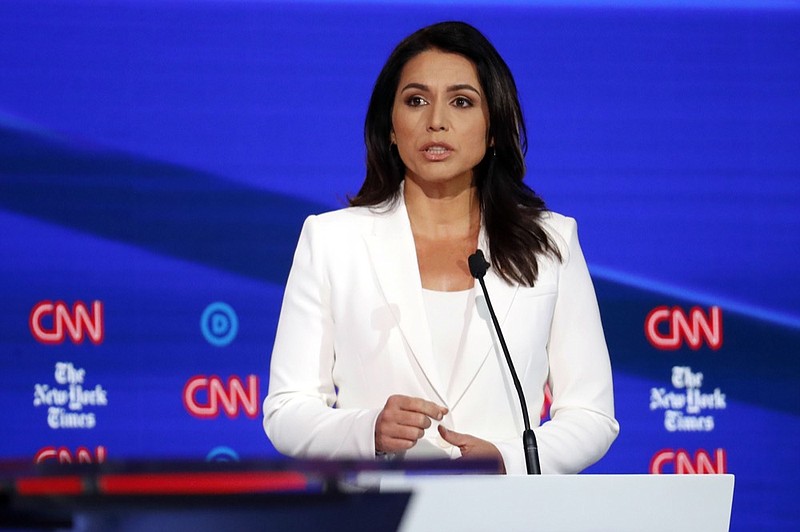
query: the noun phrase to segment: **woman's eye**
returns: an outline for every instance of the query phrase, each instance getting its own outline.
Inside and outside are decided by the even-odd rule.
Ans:
[[[412,96],[407,99],[407,105],[411,106],[412,107],[416,107],[421,106],[426,104],[425,100],[422,97],[418,96]]]
[[[457,97],[453,102],[453,104],[457,107],[465,108],[474,106],[471,100],[467,98],[463,97]]]

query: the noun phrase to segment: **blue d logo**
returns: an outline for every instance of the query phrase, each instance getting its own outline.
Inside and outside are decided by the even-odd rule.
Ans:
[[[236,337],[238,330],[238,319],[236,314],[231,306],[223,302],[214,302],[205,309],[201,317],[200,324],[203,335],[210,344],[220,347],[230,344]]]
[[[218,446],[211,450],[206,457],[206,462],[239,462],[240,460],[238,453],[229,447],[225,446]]]

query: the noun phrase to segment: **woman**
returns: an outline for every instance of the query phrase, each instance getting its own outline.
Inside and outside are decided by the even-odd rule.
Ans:
[[[476,29],[464,23],[446,22],[423,28],[402,41],[392,53],[376,82],[366,117],[367,177],[349,208],[306,219],[287,284],[271,362],[269,393],[264,403],[264,429],[279,452],[298,457],[363,459],[383,455],[413,457],[495,457],[507,473],[525,473],[520,406],[480,291],[469,272],[466,258],[481,247],[492,264],[485,280],[524,389],[530,413],[541,411],[547,382],[552,390],[551,420],[535,429],[543,473],[576,473],[602,457],[616,436],[610,366],[593,288],[577,238],[575,221],[546,210],[541,199],[523,183],[525,130],[513,76],[495,49]]]

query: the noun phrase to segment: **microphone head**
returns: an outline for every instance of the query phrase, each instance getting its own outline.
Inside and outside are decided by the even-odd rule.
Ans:
[[[481,249],[477,249],[476,252],[468,257],[468,263],[471,275],[477,279],[483,278],[490,264],[486,261],[483,253]]]

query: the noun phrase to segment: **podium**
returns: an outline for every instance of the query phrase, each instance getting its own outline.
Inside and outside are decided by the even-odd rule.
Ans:
[[[365,482],[379,482],[381,493],[411,492],[412,496],[398,529],[403,532],[430,531],[473,531],[492,530],[515,531],[545,530],[550,531],[606,531],[623,532],[658,531],[671,532],[676,530],[712,532],[729,530],[734,486],[734,475],[613,475],[525,476],[414,476],[389,474]]]
[[[443,460],[428,462],[308,462],[285,461],[266,463],[146,463],[0,468],[0,527],[116,531],[187,530],[194,532],[225,530],[324,530],[477,531],[496,530],[601,531],[682,530],[721,531],[729,529],[734,483],[733,475],[628,475],[498,476],[496,463]]]

